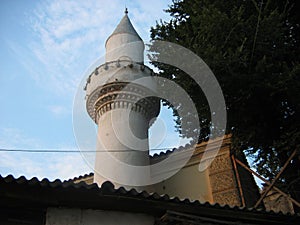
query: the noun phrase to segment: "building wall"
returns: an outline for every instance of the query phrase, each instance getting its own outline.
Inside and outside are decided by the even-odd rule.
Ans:
[[[211,141],[208,149],[207,146],[208,142],[205,142],[198,144],[192,156],[187,164],[178,172],[170,178],[160,183],[154,185],[152,190],[160,194],[167,194],[170,196],[176,196],[182,199],[187,198],[191,200],[198,200],[202,202],[206,202],[224,204],[235,206],[241,206],[241,201],[235,173],[230,154],[230,147],[231,145],[230,136],[225,136],[224,139],[218,138]],[[207,164],[207,169],[200,171],[199,167],[200,161],[202,165]],[[217,149],[217,145],[221,143],[221,147],[214,158],[214,154]],[[208,156],[205,161],[201,161],[205,151]]]
[[[181,199],[187,198],[191,200],[199,200],[202,202],[213,202],[213,198],[211,193],[211,189],[209,183],[209,176],[208,171],[199,172],[198,167],[198,163],[193,163],[186,166],[173,176],[168,179],[161,182],[153,185],[152,190],[160,194],[167,194],[170,196],[175,196]]]
[[[154,217],[144,214],[132,213],[128,213],[116,211],[109,211],[97,210],[74,208],[76,209],[66,208],[48,208],[46,216],[46,225],[142,225],[140,224],[147,225],[154,225]]]

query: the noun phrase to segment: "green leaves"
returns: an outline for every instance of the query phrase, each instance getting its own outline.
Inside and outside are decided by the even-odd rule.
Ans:
[[[166,11],[173,17],[171,21],[157,23],[155,28],[151,28],[151,35],[152,39],[164,40],[177,43],[193,51],[205,61],[213,71],[223,90],[228,110],[228,124],[227,131],[233,134],[235,146],[243,146],[240,150],[251,149],[251,154],[255,153],[257,170],[271,178],[288,157],[288,152],[300,145],[300,86],[299,39],[300,33],[299,18],[298,11],[294,8],[298,1],[259,0],[243,1],[227,0],[174,0],[172,5]],[[183,72],[166,65],[156,64],[161,70],[160,76],[172,79],[183,87],[189,94],[195,103],[202,122],[202,131],[199,140],[204,139],[208,136],[212,127],[209,108],[204,95],[197,85]],[[191,137],[192,131],[183,130],[180,124],[180,118],[178,118],[178,130],[184,137]]]

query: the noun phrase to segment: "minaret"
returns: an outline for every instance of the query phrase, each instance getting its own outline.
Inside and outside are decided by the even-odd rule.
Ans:
[[[107,180],[109,180],[114,183],[116,187],[123,186],[128,188],[133,187],[137,188],[145,184],[150,172],[146,169],[149,164],[149,154],[148,131],[150,124],[159,113],[160,107],[159,99],[148,96],[154,96],[156,84],[153,76],[154,74],[152,70],[144,65],[144,45],[143,41],[133,27],[128,17],[127,8],[124,16],[114,31],[108,38],[105,45],[106,49],[105,63],[96,68],[92,74],[88,77],[86,87],[86,106],[88,113],[98,126],[97,147],[95,165],[94,182],[100,185]],[[141,78],[146,78],[146,82]]]

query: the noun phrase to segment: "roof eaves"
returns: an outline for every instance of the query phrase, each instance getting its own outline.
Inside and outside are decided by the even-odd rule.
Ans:
[[[24,193],[32,191],[35,197],[35,201],[38,199],[36,190],[43,192],[49,202],[43,203],[44,204],[58,204],[62,203],[66,206],[72,203],[76,203],[76,206],[90,207],[92,206],[99,207],[99,199],[106,199],[106,204],[112,204],[110,199],[114,199],[122,203],[123,206],[128,202],[136,204],[140,206],[152,208],[153,212],[161,212],[165,210],[173,210],[202,216],[214,214],[220,218],[225,218],[230,217],[230,212],[234,213],[234,217],[241,219],[248,219],[260,221],[262,220],[271,219],[275,221],[278,220],[278,224],[282,224],[281,220],[300,221],[300,216],[296,215],[277,213],[270,211],[265,211],[260,209],[256,209],[243,207],[232,207],[227,205],[211,204],[207,202],[191,201],[188,199],[181,200],[177,197],[171,198],[167,195],[160,195],[156,193],[149,193],[145,191],[139,192],[137,190],[133,189],[127,191],[124,187],[121,187],[116,189],[112,183],[108,181],[103,183],[100,188],[97,184],[91,184],[89,185],[84,182],[75,183],[71,181],[66,181],[62,182],[58,179],[51,182],[47,179],[40,181],[35,177],[29,180],[22,176],[18,178],[14,178],[11,174],[5,177],[0,176],[0,189],[4,190],[9,193],[10,191],[15,192],[22,191]],[[8,197],[6,193],[2,196],[3,193],[0,191],[0,198]],[[69,203],[67,202],[65,194],[68,194],[69,199],[73,200]],[[61,199],[60,200],[50,199],[53,196]],[[120,211],[122,206],[118,206]],[[132,210],[142,210],[137,208]],[[115,207],[114,204],[109,207]],[[293,223],[285,223],[289,225]]]

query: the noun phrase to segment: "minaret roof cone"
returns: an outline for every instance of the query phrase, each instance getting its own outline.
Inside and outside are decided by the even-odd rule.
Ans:
[[[126,59],[134,62],[143,63],[144,59],[144,43],[143,41],[134,28],[128,16],[128,12],[126,9],[125,14],[113,32],[108,38],[105,45],[106,49],[106,62],[108,62]]]
[[[131,22],[128,16],[128,12],[126,7],[125,14],[118,25],[117,26],[113,32],[108,38],[106,41],[106,44],[112,36],[119,34],[130,34],[136,36],[138,40],[142,41],[142,39],[136,31]]]

